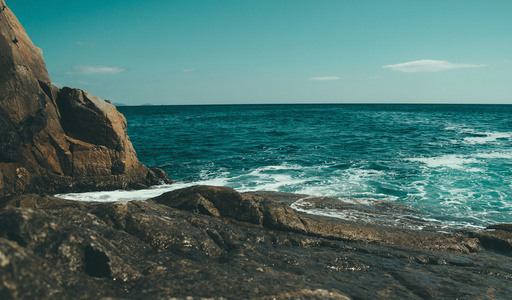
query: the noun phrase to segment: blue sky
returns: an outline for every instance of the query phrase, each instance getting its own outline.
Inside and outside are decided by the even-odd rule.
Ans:
[[[50,76],[56,85],[82,88],[101,98],[132,105],[148,103],[160,104],[331,103],[495,103],[512,104],[512,0],[472,1],[428,1],[398,0],[392,1],[296,0],[172,0],[120,1],[6,0],[36,45],[42,49]]]

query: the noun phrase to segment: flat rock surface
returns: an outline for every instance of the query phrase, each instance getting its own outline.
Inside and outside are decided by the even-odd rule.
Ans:
[[[495,232],[491,230],[479,233],[444,233],[370,224],[309,215],[294,211],[283,199],[291,195],[267,193],[251,194],[240,193],[228,188],[200,186],[171,192],[153,200],[94,204],[69,201],[47,196],[27,195],[5,198],[0,201],[0,295],[2,299],[87,299],[91,298],[152,299],[198,299],[202,298],[247,299],[509,299],[512,289],[512,262],[510,253],[486,250],[477,235]]]

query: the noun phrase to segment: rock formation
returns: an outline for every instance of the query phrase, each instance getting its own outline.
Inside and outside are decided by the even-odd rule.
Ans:
[[[501,247],[502,252],[488,251],[482,248],[489,246],[487,236],[472,237],[464,233],[443,233],[377,225],[310,215],[292,210],[287,202],[296,200],[298,195],[279,193],[240,193],[228,188],[200,186],[170,192],[152,200],[98,204],[70,201],[48,196],[25,195],[0,198],[0,299],[88,299],[92,298],[115,299],[379,299],[511,299],[512,260],[509,255],[512,232],[506,232],[512,225],[497,225],[494,241],[510,247]]]
[[[4,1],[0,0],[0,299],[202,299],[209,297],[226,299],[510,299],[512,271],[512,224],[498,224],[480,232],[459,232],[445,233],[388,225],[394,222],[368,223],[308,215],[294,210],[290,206],[305,195],[267,192],[240,193],[225,187],[198,186],[169,192],[151,200],[107,203],[88,203],[65,200],[46,195],[20,194],[30,192],[44,193],[76,190],[141,187],[167,178],[161,169],[149,170],[138,161],[126,133],[126,121],[114,106],[81,90],[66,87],[61,89],[52,85],[39,49],[34,46]],[[307,201],[321,205],[334,199],[309,197]],[[392,219],[393,214],[383,210],[382,215]],[[360,211],[368,215],[368,207]]]
[[[0,196],[30,192],[47,192],[80,191],[96,189],[140,188],[167,179],[158,172],[150,171],[138,161],[136,154],[126,133],[126,119],[111,104],[84,91],[67,87],[60,89],[53,85],[47,72],[41,49],[35,47],[17,19],[7,6],[4,0],[0,0]]]

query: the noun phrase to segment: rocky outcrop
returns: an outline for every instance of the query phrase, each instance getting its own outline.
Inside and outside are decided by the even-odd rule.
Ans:
[[[512,224],[495,224],[497,225],[492,225],[486,228],[486,230],[482,232],[470,232],[469,236],[476,238],[478,238],[483,246],[488,249],[498,251],[504,253],[512,253]]]
[[[47,72],[41,49],[35,47],[14,15],[6,5],[5,0],[0,1],[0,196],[30,192],[47,192],[80,191],[96,189],[141,188],[161,181],[169,182],[165,175],[158,171],[150,171],[136,159],[136,154],[126,133],[126,120],[111,104],[84,91],[67,87],[60,89],[53,85]]]
[[[231,218],[237,221],[249,223],[267,228],[300,233],[314,237],[320,237],[351,242],[360,242],[390,246],[397,245],[432,250],[452,251],[470,253],[479,250],[480,246],[476,238],[469,238],[463,234],[441,235],[437,233],[426,231],[416,231],[405,228],[382,226],[360,222],[354,223],[339,219],[331,219],[327,223],[324,218],[294,211],[286,202],[293,202],[286,198],[296,200],[304,195],[271,192],[239,193],[233,189],[225,187],[205,186],[196,186],[168,192],[151,200],[175,208],[217,217]]]
[[[156,202],[172,207],[218,217],[227,217],[240,221],[275,229],[282,229],[304,233],[307,231],[302,221],[293,210],[287,204],[281,203],[258,196],[245,193],[238,193],[233,189],[225,187],[207,186],[196,186],[169,192],[152,199]]]
[[[156,200],[106,203],[81,203],[48,196],[24,195],[0,199],[0,294],[3,299],[68,299],[72,298],[139,299],[199,299],[203,298],[228,299],[509,299],[511,293],[512,261],[508,255],[479,249],[479,240],[457,234],[438,233],[342,221],[326,217],[314,217],[290,210],[285,200],[293,196],[279,193],[242,194],[229,189],[203,186],[176,191]],[[267,221],[277,215],[283,216],[279,221]],[[304,224],[298,230],[296,220]]]

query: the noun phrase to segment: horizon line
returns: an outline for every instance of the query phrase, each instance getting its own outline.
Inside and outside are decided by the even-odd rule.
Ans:
[[[439,102],[429,103],[395,102],[377,102],[359,103],[355,102],[339,103],[324,102],[320,103],[311,103],[307,102],[303,103],[235,103],[201,104],[152,104],[148,103],[144,104],[128,104],[113,102],[111,104],[117,107],[136,107],[167,106],[238,106],[261,105],[483,105],[487,106],[494,105],[505,105],[507,106],[512,105],[512,103],[508,104],[500,103],[443,103]]]

